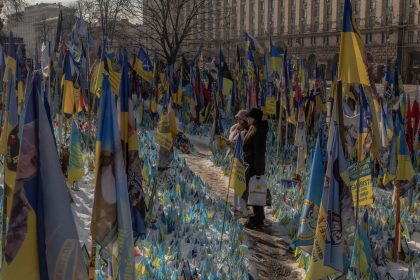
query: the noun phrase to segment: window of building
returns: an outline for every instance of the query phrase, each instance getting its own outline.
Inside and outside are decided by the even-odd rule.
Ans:
[[[413,41],[414,37],[414,32],[413,31],[409,31],[408,34],[408,43],[413,43],[414,39]]]
[[[328,4],[327,6],[326,13],[327,17],[330,17],[332,14],[332,8],[331,4]]]
[[[393,7],[393,0],[387,0],[386,3],[387,8],[389,8]]]
[[[386,39],[386,37],[385,32],[382,32],[381,37],[381,43],[384,44]]]
[[[417,43],[420,43],[420,31],[417,31]]]
[[[279,6],[282,8],[284,8],[284,0],[279,0]]]
[[[323,41],[324,45],[327,46],[329,45],[329,37],[328,36],[324,36]]]
[[[313,25],[313,32],[318,32],[319,28],[319,24],[318,21],[315,21]]]
[[[372,10],[374,10],[376,7],[376,0],[370,0],[369,4],[369,8]]]
[[[418,24],[420,24],[420,11],[418,14]],[[420,1],[420,0],[419,0],[419,1]]]
[[[356,13],[359,13],[360,11],[360,1],[355,1],[354,9]]]
[[[304,38],[302,38],[300,39],[301,47],[304,47],[304,40],[305,42]]]
[[[370,27],[374,27],[375,25],[376,17],[375,15],[371,15],[369,18],[369,25]]]
[[[290,0],[290,6],[294,7],[295,5],[295,0]]]
[[[407,23],[411,24],[414,24],[414,19],[415,15],[413,11],[409,13],[409,22]]]
[[[317,4],[314,9],[314,15],[315,17],[319,17],[319,7]]]

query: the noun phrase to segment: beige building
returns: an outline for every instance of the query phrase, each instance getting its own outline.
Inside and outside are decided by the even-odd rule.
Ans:
[[[214,24],[215,32],[207,34],[212,40],[205,46],[210,49],[217,49],[220,44],[232,54],[236,44],[244,41],[244,32],[248,32],[258,39],[262,44],[268,45],[268,36],[271,32],[275,44],[280,47],[287,46],[291,57],[305,59],[307,64],[311,71],[315,69],[315,63],[319,64],[330,73],[333,66],[338,65],[338,58],[340,35],[342,23],[344,0],[212,0],[212,5],[222,7],[221,12],[202,24]],[[352,0],[353,9],[360,28],[361,35],[366,47],[365,49],[369,65],[373,68],[377,82],[383,77],[386,61],[399,61],[404,81],[411,84],[420,78],[420,1],[416,0]]]
[[[26,7],[22,13],[19,13],[17,17],[16,14],[8,16],[6,31],[12,31],[16,37],[17,36],[22,37],[26,46],[26,58],[34,58],[36,50],[40,51],[42,43],[45,40],[51,42],[52,48],[54,45],[60,8],[63,12],[63,26],[64,34],[70,34],[74,20],[75,9],[62,6],[59,4],[54,3],[50,4],[45,3],[41,3]]]

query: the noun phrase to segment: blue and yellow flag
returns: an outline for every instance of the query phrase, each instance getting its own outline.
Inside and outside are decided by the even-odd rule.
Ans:
[[[249,47],[258,52],[262,54],[263,54],[264,50],[264,49],[261,45],[253,36],[246,32],[245,33],[245,41],[248,43]]]
[[[356,234],[351,261],[350,268],[348,274],[348,279],[354,280],[359,279],[366,279],[377,280],[378,277],[372,265],[375,263],[367,234],[366,233],[362,226],[359,226]]]
[[[114,96],[112,95],[110,82],[108,76],[104,75],[101,88],[100,102],[97,134],[96,149],[95,180],[95,191],[91,227],[92,241],[100,246],[103,253],[103,257],[112,259],[112,277],[115,279],[134,279],[134,269],[133,242],[132,221],[130,213],[130,206],[128,194],[127,179],[125,169],[115,106]]]
[[[246,178],[245,174],[246,168],[244,165],[242,158],[243,144],[242,136],[239,134],[238,138],[237,138],[234,150],[234,152],[230,177],[230,185],[229,187],[234,189],[235,195],[239,196],[237,197],[242,197],[242,196],[246,189]]]
[[[0,140],[0,144],[1,152],[4,157],[5,163],[4,175],[5,191],[7,198],[7,217],[10,216],[11,205],[15,183],[15,182],[19,151],[19,125],[16,99],[15,82],[12,78],[11,70],[9,68],[9,78],[7,98],[7,105],[5,115],[5,121]]]
[[[399,180],[405,180],[409,181],[412,180],[415,175],[415,173],[412,165],[410,153],[407,144],[405,134],[403,129],[400,129],[399,134],[399,140],[398,155],[397,159],[398,161],[396,179]]]
[[[270,71],[277,74],[279,76],[281,75],[283,66],[283,59],[281,54],[277,48],[274,45],[272,41],[271,34],[270,36],[270,46],[269,65]]]
[[[348,178],[347,168],[340,138],[338,124],[334,122],[333,132],[332,147],[329,154],[326,172],[325,174],[324,185],[314,241],[311,259],[305,280],[317,280],[329,275],[342,272],[344,271],[343,254],[343,246],[344,244],[342,228],[341,207],[341,201],[340,197],[341,189],[345,187],[344,183]]]
[[[343,30],[341,34],[338,74],[338,80],[341,80],[345,84],[351,84],[353,83],[365,85],[370,85],[366,65],[364,61],[363,50],[363,44],[352,9],[351,0],[345,0],[343,15]]]
[[[305,196],[299,230],[297,236],[296,246],[309,253],[312,253],[312,246],[313,246],[318,216],[323,190],[322,184],[323,185],[325,170],[325,163],[322,156],[320,135],[318,136],[316,144],[314,156],[312,160],[310,176]]]
[[[32,89],[28,97],[23,131],[20,146],[20,152],[17,166],[16,181],[4,255],[2,279],[75,279],[82,280],[88,277],[71,208],[64,176],[61,170],[54,137],[51,122],[41,95],[41,74],[37,73],[34,77],[32,83]]]
[[[129,91],[128,60],[127,52],[124,48],[122,51],[121,64],[121,83],[119,89],[119,101],[118,105],[120,134],[124,160],[127,177],[127,182],[129,195],[132,226],[135,236],[146,234],[145,219],[145,210],[146,212],[144,193],[142,186],[141,171],[141,167],[138,150],[136,126],[131,95]]]
[[[12,74],[11,78],[15,80],[16,78],[17,64],[16,55],[16,51],[14,42],[13,33],[11,32],[9,33],[8,50],[8,55],[7,55],[5,67],[3,75],[3,82],[6,83],[8,82],[9,76],[8,74],[10,69]]]
[[[73,78],[71,66],[71,55],[69,51],[67,49],[64,61],[64,72],[62,84],[63,99],[62,100],[62,110],[64,114],[70,116],[74,114],[76,110],[75,105],[75,96],[74,94],[75,90],[73,82]]]
[[[255,79],[256,71],[256,66],[252,50],[249,46],[249,42],[248,41],[247,50],[247,72],[249,81],[253,80]]]
[[[119,91],[120,77],[120,73],[113,70],[112,66],[112,62],[110,58],[112,55],[104,48],[100,55],[100,61],[95,64],[93,71],[94,75],[90,84],[91,88],[90,87],[90,92],[94,93],[99,97],[101,90],[102,81],[104,74],[109,76],[109,80],[111,85],[112,92],[117,95]]]
[[[153,74],[153,65],[152,65],[149,57],[145,50],[141,47],[140,49],[137,56],[136,57],[135,62],[133,67],[137,74],[146,81],[151,84],[152,84]]]
[[[79,128],[75,120],[74,122],[73,120],[70,138],[70,147],[68,167],[68,173],[67,180],[70,185],[77,181],[81,180],[84,174],[84,168],[83,153],[81,144],[80,133]]]

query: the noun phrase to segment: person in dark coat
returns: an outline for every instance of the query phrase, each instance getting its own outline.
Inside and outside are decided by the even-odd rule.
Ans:
[[[263,176],[265,173],[265,162],[266,144],[266,140],[268,129],[268,124],[266,120],[262,120],[263,112],[257,108],[252,108],[247,115],[247,119],[249,126],[249,128],[245,136],[243,146],[243,153],[244,161],[248,166],[246,172],[246,181],[247,189],[244,194],[244,200],[248,201],[249,183],[250,179],[254,176]],[[265,218],[264,207],[262,206],[253,206],[254,215],[250,217],[246,225],[251,227],[258,226],[263,226]]]

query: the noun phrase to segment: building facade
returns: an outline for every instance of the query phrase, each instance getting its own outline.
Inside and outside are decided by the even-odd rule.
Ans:
[[[295,58],[304,58],[312,76],[317,62],[330,73],[338,62],[339,44],[342,24],[344,0],[213,0],[213,5],[220,5],[224,20],[217,20],[218,15],[213,16],[214,25],[222,24],[223,28],[210,35],[211,41],[207,46],[210,50],[220,45],[228,49],[244,40],[244,32],[248,32],[267,46],[269,34],[272,34],[273,42],[280,48],[287,47],[290,55]],[[420,78],[420,0],[352,0],[353,9],[365,47],[365,51],[369,64],[375,74],[375,78],[378,82],[383,77],[387,62],[394,63],[398,61],[404,82],[413,83]]]
[[[9,15],[8,17],[6,31],[12,31],[15,36],[23,37],[26,48],[26,58],[35,58],[35,52],[40,51],[43,40],[50,41],[52,45],[54,45],[60,8],[63,13],[63,30],[64,34],[70,34],[70,32],[74,23],[74,17],[75,9],[62,6],[59,4],[40,3],[32,6],[25,7],[24,11],[18,14]]]

